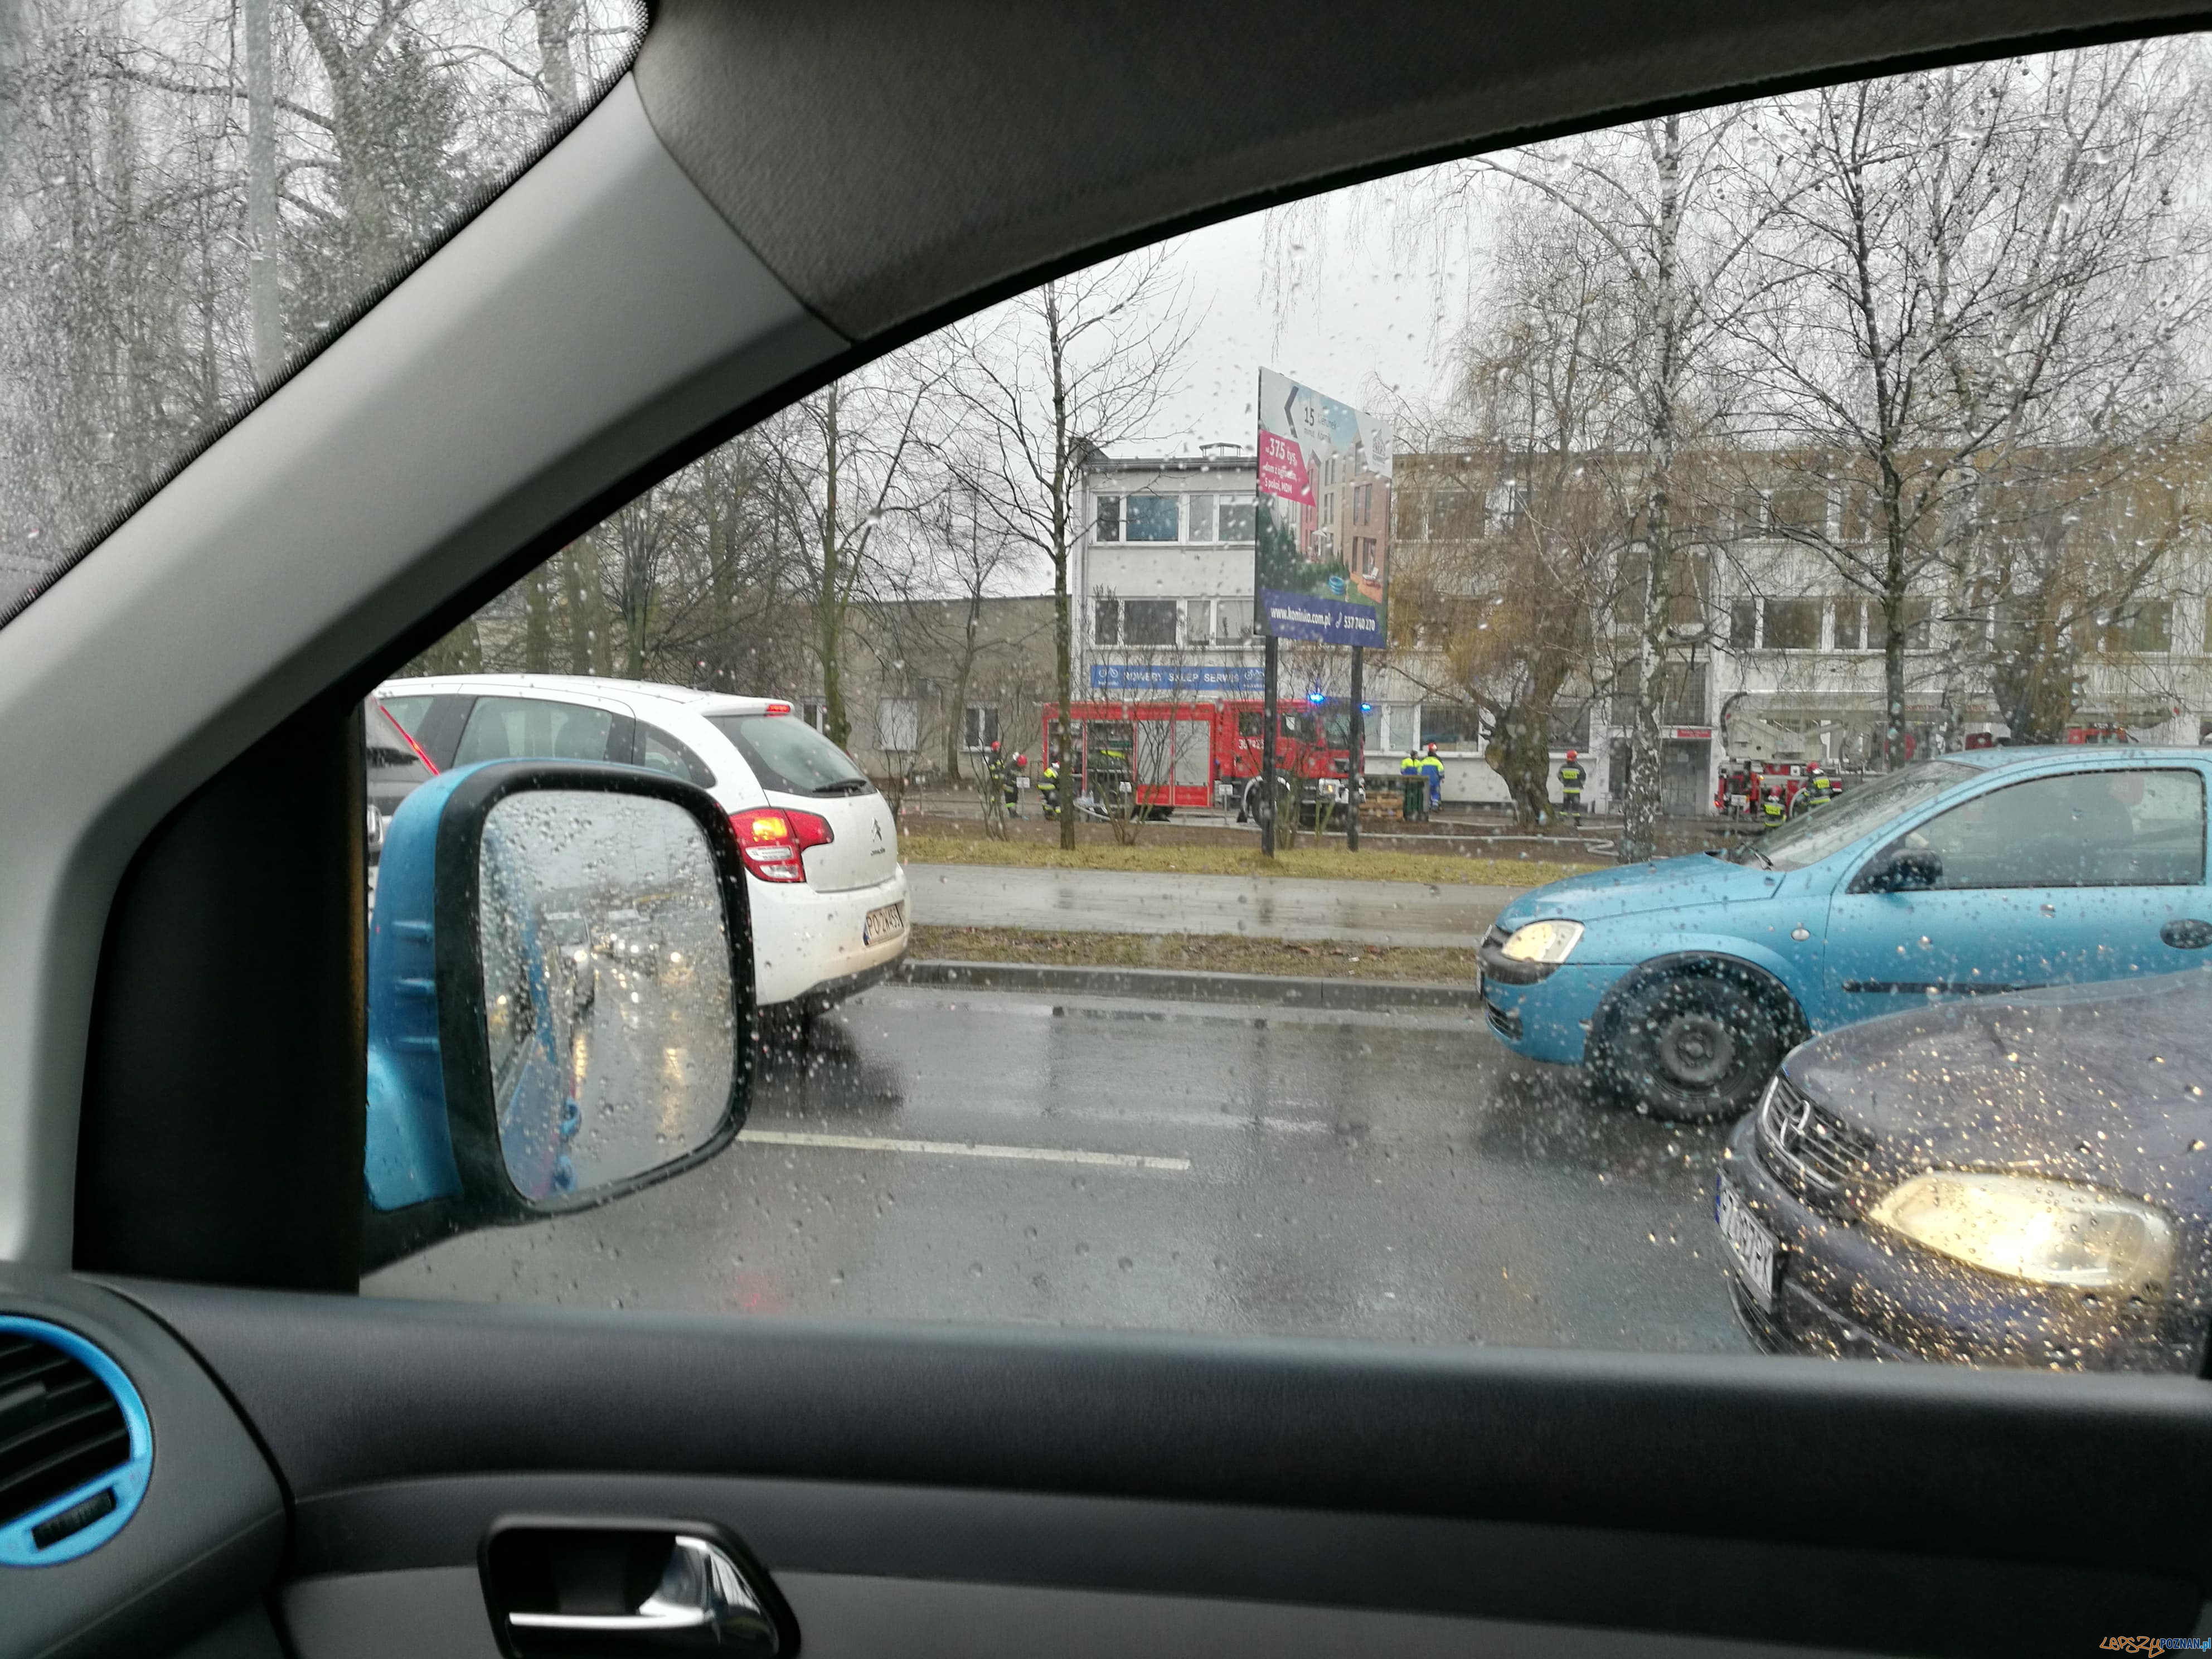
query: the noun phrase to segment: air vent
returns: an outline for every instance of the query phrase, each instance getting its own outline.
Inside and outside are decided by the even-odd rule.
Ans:
[[[112,1536],[130,1517],[143,1495],[152,1465],[149,1420],[136,1389],[108,1356],[76,1333],[43,1321],[0,1315],[0,1567],[45,1565],[81,1556]]]

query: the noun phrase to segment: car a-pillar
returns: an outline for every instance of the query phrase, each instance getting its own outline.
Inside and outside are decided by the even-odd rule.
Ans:
[[[1802,1011],[1786,987],[1765,969],[1736,958],[1686,954],[1654,958],[1627,973],[1607,992],[1593,1018],[1586,1062],[1593,1078],[1620,1101],[1640,1113],[1686,1122],[1732,1120],[1751,1109],[1784,1056],[1810,1032]]]

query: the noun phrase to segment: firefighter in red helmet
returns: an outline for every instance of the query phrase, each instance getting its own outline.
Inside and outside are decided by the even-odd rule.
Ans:
[[[1587,775],[1579,761],[1577,749],[1569,748],[1559,773],[1564,812],[1571,817],[1576,827],[1582,827],[1582,798]]]

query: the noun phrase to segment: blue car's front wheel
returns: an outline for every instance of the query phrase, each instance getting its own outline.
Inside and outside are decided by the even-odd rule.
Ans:
[[[1750,1109],[1784,1054],[1805,1034],[1803,1018],[1786,990],[1771,977],[1746,963],[1723,959],[1683,958],[1649,963],[1625,977],[1608,995],[1593,1023],[1588,1063],[1599,1082],[1637,1111],[1678,1121],[1705,1121],[1735,1118]]]

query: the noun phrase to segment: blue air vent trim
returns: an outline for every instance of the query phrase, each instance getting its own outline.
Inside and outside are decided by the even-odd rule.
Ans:
[[[145,1494],[153,1466],[153,1443],[149,1419],[138,1392],[123,1370],[101,1349],[73,1331],[43,1320],[0,1314],[0,1334],[23,1337],[46,1343],[82,1363],[112,1395],[125,1420],[130,1438],[127,1461],[0,1526],[0,1568],[50,1565],[82,1557],[113,1537],[132,1516]],[[33,1534],[42,1523],[112,1492],[115,1505],[106,1515],[40,1549]]]

